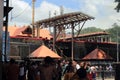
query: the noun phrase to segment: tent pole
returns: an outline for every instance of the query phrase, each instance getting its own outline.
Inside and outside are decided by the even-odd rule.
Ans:
[[[73,62],[74,57],[73,53],[74,55],[74,24],[73,22],[71,26],[72,28],[72,37],[71,46],[72,44],[71,49],[71,58]]]

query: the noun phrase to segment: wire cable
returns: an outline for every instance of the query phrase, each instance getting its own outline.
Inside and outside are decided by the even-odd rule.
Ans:
[[[32,0],[27,7],[17,15],[13,17],[11,17],[11,20],[18,17],[24,13],[27,8],[28,8],[31,3],[32,5]]]

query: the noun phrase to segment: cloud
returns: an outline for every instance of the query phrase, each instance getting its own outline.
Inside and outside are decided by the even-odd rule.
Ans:
[[[80,11],[89,15],[95,17],[95,20],[88,21],[85,25],[85,27],[89,27],[94,26],[100,28],[104,28],[102,29],[109,28],[120,16],[120,14],[115,11],[114,9],[116,5],[116,3],[114,3],[114,0],[75,0],[75,1],[80,4],[78,5],[79,9],[77,8],[75,8],[79,10],[76,10],[72,8],[72,9],[68,7],[65,6],[67,5],[63,5],[64,9],[64,13],[67,13],[76,11]],[[12,17],[13,17],[12,21],[9,21],[9,25],[15,25],[13,24],[20,25],[24,25],[31,24],[32,20],[32,9],[31,4],[28,3],[23,0],[12,0],[12,6],[14,7],[12,11]],[[49,18],[49,10],[51,13],[51,17],[54,16],[55,16],[55,12],[56,10],[56,15],[59,15],[60,13],[60,6],[59,6],[56,4],[51,3],[46,1],[48,0],[43,0],[39,5],[38,4],[36,8],[35,9],[35,21],[41,20],[42,19]]]
[[[42,19],[49,18],[49,13],[49,11],[51,15],[50,16],[51,17],[55,16],[55,14],[56,12],[56,15],[60,15],[60,6],[50,3],[49,3],[45,1],[44,1],[40,4],[41,5],[36,8],[36,13],[35,11],[36,15],[35,18],[36,16],[36,20],[41,20]],[[64,13],[68,13],[74,11],[76,11],[69,8],[67,8],[63,6],[64,10],[63,11]]]
[[[9,14],[11,14],[12,12],[12,16],[10,15],[10,20],[11,18],[12,17],[12,20],[9,21],[9,25],[15,25],[13,24],[18,25],[22,25],[20,26],[24,25],[28,25],[31,24],[32,20],[32,9],[31,5],[33,4],[30,4],[24,1],[20,0],[13,0],[12,3],[13,8],[14,7],[11,13]],[[38,5],[35,9],[35,21],[41,20],[47,18],[49,18],[49,11],[51,15],[50,14],[51,17],[55,16],[55,11],[56,13],[56,15],[60,15],[60,6],[50,3],[46,1],[42,1],[41,4]],[[75,10],[73,10],[69,8],[65,8],[63,5],[64,9],[64,13],[66,13],[74,11]]]
[[[85,0],[84,3],[84,5],[80,7],[80,10],[83,12],[87,13],[91,15],[96,15],[98,13],[96,5],[94,2],[95,1]]]
[[[11,12],[9,14],[9,20],[10,18],[9,24],[12,25],[16,24],[17,25],[25,25],[31,22],[31,14],[32,16],[31,12],[31,8],[30,4],[25,2],[21,0],[10,0],[11,4],[10,6],[14,7],[13,8]]]
[[[80,10],[82,10],[82,12],[87,13],[96,18],[95,19],[95,20],[91,22],[86,23],[87,25],[86,26],[88,27],[93,26],[104,29],[111,27],[111,26],[115,21],[116,23],[117,18],[119,18],[120,17],[120,13],[119,15],[114,9],[116,5],[114,2],[114,0],[84,0],[84,6],[81,7],[80,5]]]
[[[54,4],[49,3],[45,1],[44,1],[40,4],[41,5],[36,8],[36,13],[35,11],[36,15],[36,17],[35,15],[36,20],[41,20],[42,19],[49,18],[49,11],[51,11],[50,14],[51,12],[51,17],[56,15],[54,15],[55,11],[57,16],[60,12],[59,11],[59,6],[58,6]]]

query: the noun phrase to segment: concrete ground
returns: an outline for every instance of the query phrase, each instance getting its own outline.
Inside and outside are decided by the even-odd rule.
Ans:
[[[115,80],[114,78],[105,78],[104,80]],[[102,78],[97,78],[99,79],[95,79],[98,80],[103,80]]]
[[[112,80],[116,80],[113,78],[104,78],[104,80]],[[96,78],[96,80],[103,80],[102,78]],[[61,79],[63,80],[63,78]]]

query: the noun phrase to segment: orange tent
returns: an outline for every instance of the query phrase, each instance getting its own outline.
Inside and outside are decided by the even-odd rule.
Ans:
[[[83,60],[88,59],[95,59],[99,60],[108,59],[114,59],[112,57],[106,54],[103,50],[97,48],[83,58]]]
[[[49,56],[53,58],[61,58],[58,54],[54,52],[44,45],[41,46],[30,54],[29,57],[32,58],[43,58],[47,56]]]

